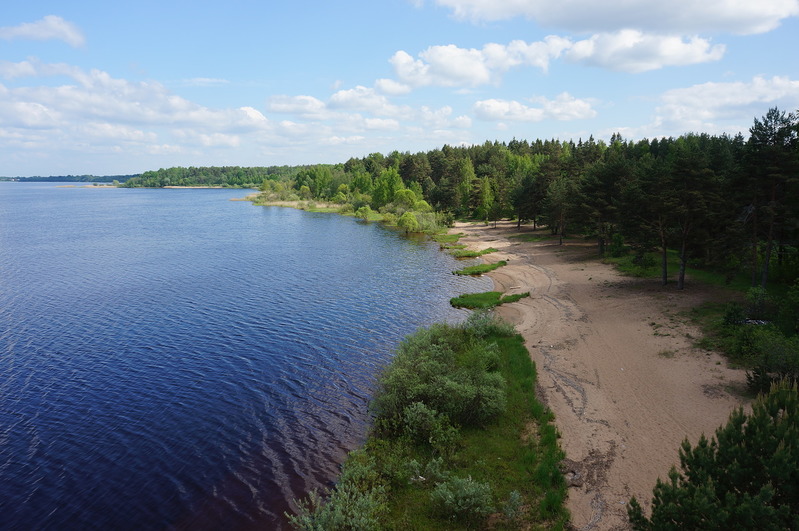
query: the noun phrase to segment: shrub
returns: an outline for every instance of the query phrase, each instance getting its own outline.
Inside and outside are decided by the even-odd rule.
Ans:
[[[429,484],[436,484],[446,481],[450,476],[450,472],[445,468],[445,464],[442,457],[435,457],[427,462],[423,467],[419,462],[414,459],[409,462],[409,468],[411,472],[411,479],[419,482]]]
[[[750,416],[741,407],[732,413],[726,425],[717,429],[715,437],[708,441],[703,435],[695,448],[685,440],[679,453],[681,472],[672,467],[668,481],[658,481],[654,489],[651,518],[644,517],[640,504],[633,497],[627,513],[635,530],[666,529],[799,529],[799,391],[796,384],[783,383],[773,385],[768,395],[761,395],[753,404]]]
[[[363,221],[368,221],[372,214],[372,210],[367,204],[358,208],[355,213],[356,217],[365,220]]]
[[[296,529],[307,531],[320,531],[371,530],[379,528],[380,517],[385,511],[385,487],[382,482],[373,458],[362,450],[351,452],[344,466],[338,484],[332,489],[326,502],[318,491],[312,491],[307,500],[298,502],[298,511],[296,515],[287,515],[292,526]]]
[[[404,433],[406,429],[406,408],[417,402],[447,418],[453,425],[468,426],[486,425],[505,409],[505,379],[495,371],[498,364],[497,347],[485,343],[484,338],[493,331],[508,329],[510,325],[500,325],[490,317],[473,316],[458,328],[444,324],[434,325],[407,338],[400,346],[392,364],[380,379],[381,390],[371,404],[376,416],[376,427],[389,433]]]
[[[437,485],[431,494],[431,499],[435,512],[443,518],[454,520],[464,523],[476,524],[484,519],[494,511],[491,489],[488,484],[475,481],[471,477],[465,478],[453,477]]]
[[[799,379],[799,336],[785,337],[780,331],[773,327],[757,327],[753,334],[754,350],[759,354],[759,358],[752,370],[746,373],[748,388],[753,392],[767,392],[773,383],[785,379],[795,382]]]
[[[459,431],[452,426],[447,416],[439,413],[420,402],[415,402],[405,408],[403,415],[403,422],[404,432],[415,445],[429,445],[432,449],[441,454],[448,455],[452,453],[459,437]]]

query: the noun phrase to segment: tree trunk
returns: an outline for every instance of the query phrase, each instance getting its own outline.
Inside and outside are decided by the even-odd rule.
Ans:
[[[677,287],[678,290],[683,290],[685,281],[685,273],[687,261],[686,250],[686,242],[684,237],[683,240],[680,253],[680,262],[678,278]]]
[[[752,261],[751,282],[751,286],[754,287],[757,285],[757,274],[759,270],[758,265],[758,240],[757,236],[758,228],[758,224],[757,207],[755,206],[753,210],[752,235]]]

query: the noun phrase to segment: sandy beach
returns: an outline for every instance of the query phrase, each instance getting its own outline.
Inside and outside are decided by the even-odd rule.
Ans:
[[[628,529],[627,504],[632,495],[647,509],[657,477],[665,478],[670,466],[678,464],[678,447],[686,436],[694,445],[702,433],[710,436],[743,401],[744,371],[729,369],[723,357],[693,347],[693,339],[701,335],[680,312],[719,296],[710,288],[687,284],[686,290],[678,293],[673,284],[663,288],[658,281],[624,277],[597,259],[596,246],[590,242],[569,242],[561,246],[557,240],[530,242],[508,237],[520,232],[512,222],[500,222],[495,229],[494,225],[458,223],[451,232],[464,234],[460,241],[476,251],[494,246],[499,251],[482,257],[488,262],[504,260],[509,263],[490,274],[497,290],[510,294],[530,291],[531,297],[498,308],[497,312],[512,323],[523,336],[539,373],[539,393],[554,413],[567,458],[562,467],[570,484],[568,505],[574,529],[592,530]]]

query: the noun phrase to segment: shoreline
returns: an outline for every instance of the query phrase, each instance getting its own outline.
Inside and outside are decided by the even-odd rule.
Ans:
[[[497,308],[497,313],[517,327],[538,369],[538,393],[555,415],[555,423],[561,435],[561,446],[567,457],[562,467],[570,485],[568,503],[573,529],[629,529],[626,506],[633,495],[648,513],[657,477],[666,478],[671,465],[679,465],[678,448],[685,437],[694,445],[702,433],[709,436],[725,422],[733,409],[746,402],[740,395],[745,386],[744,371],[728,368],[725,358],[693,347],[693,339],[701,334],[679,314],[718,294],[713,288],[692,285],[678,293],[672,285],[663,288],[658,282],[622,276],[609,265],[599,262],[594,244],[579,241],[558,245],[557,239],[534,242],[510,239],[511,235],[519,233],[513,221],[496,225],[457,223],[449,233],[463,233],[460,242],[477,251],[493,246],[499,251],[483,256],[485,262],[508,261],[507,265],[489,273],[496,290],[510,295],[529,291],[531,296]],[[531,227],[522,227],[521,232],[532,232]]]

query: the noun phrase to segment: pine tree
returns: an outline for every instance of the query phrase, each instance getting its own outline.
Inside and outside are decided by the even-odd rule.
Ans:
[[[654,491],[651,518],[646,518],[638,501],[632,498],[628,514],[634,530],[702,529],[707,530],[750,529],[799,529],[799,390],[796,384],[776,383],[767,395],[761,395],[754,403],[749,416],[740,408],[732,413],[726,425],[717,429],[711,441],[702,436],[695,448],[685,439],[679,452],[681,472],[672,467],[668,481],[658,481]]]

